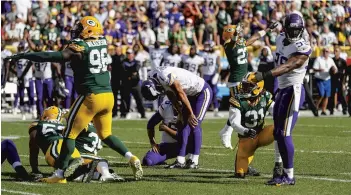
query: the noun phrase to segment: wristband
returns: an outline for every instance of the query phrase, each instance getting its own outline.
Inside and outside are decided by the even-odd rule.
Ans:
[[[264,30],[260,30],[262,31],[258,31],[258,35],[259,34],[261,38],[266,35],[266,31]]]

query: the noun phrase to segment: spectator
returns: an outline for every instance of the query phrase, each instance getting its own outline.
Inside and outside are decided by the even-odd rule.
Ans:
[[[306,30],[309,36],[309,41],[312,48],[314,48],[320,46],[320,37],[319,33],[317,29],[317,26],[311,21],[313,20],[307,20],[306,23]]]
[[[17,8],[17,13],[22,14],[23,18],[23,21],[26,22],[27,20],[28,13],[31,13],[32,4],[31,0],[14,0],[13,3],[15,3]]]
[[[189,19],[186,19],[186,25],[184,29],[186,44],[187,46],[194,45],[197,47],[198,47],[197,39],[195,30],[193,24],[193,20],[191,18],[187,18]]]
[[[169,26],[172,28],[176,23],[178,23],[182,26],[186,25],[185,24],[185,20],[184,22],[185,19],[182,13],[179,12],[179,8],[178,5],[175,4],[172,8],[170,13],[167,16],[169,22]]]
[[[344,20],[345,14],[345,10],[343,6],[338,3],[340,2],[336,1],[332,1],[332,5],[333,4],[330,9],[332,15],[333,21],[333,22],[337,21],[337,18],[341,18],[341,20]]]
[[[115,28],[115,22],[111,19],[110,18],[107,22],[107,28],[105,28],[104,33],[106,39],[109,45],[110,44],[116,45],[117,43],[122,41],[122,36]]]
[[[172,30],[169,34],[169,39],[171,43],[173,43],[181,45],[185,43],[186,43],[184,32],[181,28],[180,23],[175,23],[173,26]]]
[[[262,30],[266,29],[267,23],[267,21],[263,18],[262,17],[263,14],[262,13],[259,9],[257,12],[256,10],[255,16],[253,18],[251,25],[251,34],[253,34],[261,30]]]
[[[46,43],[49,41],[51,41],[55,43],[60,43],[60,33],[58,29],[56,27],[57,23],[56,20],[51,20],[49,24],[49,28],[45,29],[43,33],[43,38]]]
[[[160,23],[159,27],[156,28],[156,37],[157,43],[158,41],[160,45],[168,45],[169,43],[169,29],[168,25],[166,25],[165,19],[160,18],[162,19],[160,19]]]
[[[129,19],[126,24],[127,24],[127,29],[124,30],[123,35],[123,44],[130,46],[132,46],[133,47],[136,42],[137,35],[137,31],[136,30],[132,28],[132,23]]]
[[[28,31],[29,36],[31,40],[35,43],[39,42],[41,37],[40,27],[37,22],[37,18],[36,17],[32,17],[30,24],[31,25],[26,27],[26,31]]]
[[[305,21],[310,19],[310,20],[314,19],[313,16],[313,10],[312,6],[311,6],[309,1],[303,1],[302,3],[301,12]]]
[[[107,9],[108,17],[109,19],[113,19],[115,16],[116,12],[113,5],[115,3],[111,1],[110,0],[107,4]]]
[[[222,1],[219,6],[219,10],[220,9],[217,16],[217,23],[218,33],[220,36],[222,35],[224,26],[225,26],[232,23],[232,20],[230,16],[227,12],[226,9],[226,3],[223,1]],[[239,14],[240,14],[238,10],[236,10],[235,9],[233,18],[234,24],[238,24],[235,22],[237,22],[240,16]],[[222,45],[224,41],[221,38],[220,42]]]
[[[197,2],[193,2],[189,1],[185,3],[183,10],[183,14],[185,18],[186,19],[190,18],[192,21],[196,21],[196,20],[200,14],[200,12]]]
[[[164,20],[165,23],[169,23],[169,21],[167,17],[169,14],[169,13],[165,7],[165,3],[163,2],[159,2],[158,10],[157,11],[155,15],[155,16],[158,20],[158,24],[159,22],[160,24],[161,20]]]
[[[122,63],[126,57],[126,56],[122,54],[122,50],[121,46],[117,46],[115,49],[115,55],[111,55],[112,57],[112,62],[109,69],[110,69],[111,73],[111,85],[114,96],[114,105],[112,113],[112,117],[117,117],[118,108],[117,101],[118,97],[118,93],[120,93],[121,85],[122,78],[124,69],[122,66]]]
[[[146,23],[142,22],[140,28],[138,29],[139,31],[139,38],[140,40],[145,46],[154,45],[155,41],[156,41],[156,37],[154,32],[150,27],[150,25],[147,21]]]
[[[145,115],[145,110],[144,110],[142,98],[140,84],[139,70],[141,66],[140,65],[135,59],[133,50],[128,48],[127,53],[127,58],[123,60],[123,61],[122,65],[124,70],[122,74],[123,75],[122,80],[122,97],[121,114],[121,118],[125,118],[129,119],[130,117],[129,113],[130,107],[130,94],[132,94],[136,102],[138,111],[140,113],[141,117],[142,118],[146,118]]]
[[[321,46],[326,47],[330,47],[333,43],[337,43],[337,40],[334,32],[332,32],[329,30],[329,26],[325,24],[323,27],[323,33],[321,35]]]
[[[328,103],[328,99],[331,95],[331,86],[330,73],[328,72],[336,73],[337,69],[335,64],[332,58],[329,57],[329,49],[324,47],[322,56],[316,58],[316,59],[313,65],[313,68],[316,73],[315,74],[316,82],[318,89],[320,98],[319,99],[316,104],[317,108],[320,108],[320,103],[321,105],[322,111],[321,115],[326,115],[326,110]]]
[[[124,32],[125,29],[127,29],[126,26],[126,22],[123,20],[122,15],[120,12],[116,12],[115,17],[115,29],[119,31],[120,32]]]
[[[18,13],[17,12],[17,8],[15,3],[12,3],[11,6],[11,10],[10,12],[6,14],[6,20],[9,22],[11,22],[15,21],[16,17]]]
[[[145,50],[140,50],[140,46],[137,44],[135,44],[133,48],[133,49],[135,56],[135,60],[140,64],[139,75],[140,79],[143,81],[147,79],[147,71],[151,69],[150,57],[149,53]]]
[[[262,16],[266,19],[269,20],[269,12],[267,2],[263,0],[260,0],[259,3],[256,4],[254,8],[254,10],[256,13],[256,15],[258,10],[259,12],[260,14],[261,12],[261,18]]]
[[[50,11],[46,8],[44,8],[44,5],[42,1],[38,1],[39,7],[32,12],[34,12],[34,16],[36,16],[38,20],[38,23],[42,29],[45,27],[50,20],[51,16],[50,15]]]
[[[200,19],[201,17],[202,21],[198,29],[198,42],[200,47],[202,48],[204,42],[213,40],[216,44],[220,44],[219,43],[217,36],[217,28],[216,15],[217,15],[219,11],[219,7],[215,5],[214,4],[215,9],[212,8],[209,1],[205,1],[201,9],[202,16],[201,14]]]
[[[265,47],[262,48],[261,53],[259,57],[259,61],[258,70],[256,71],[263,72],[264,72],[272,70],[275,66],[273,56],[270,47],[265,46]],[[276,78],[266,78],[265,80],[264,78],[264,83],[265,89],[271,93],[272,94],[274,94],[274,79]]]
[[[99,21],[102,25],[104,22],[108,17],[108,12],[106,11],[104,6],[102,5],[100,5],[99,12],[94,15]]]
[[[345,116],[347,113],[347,105],[345,97],[346,80],[345,75],[346,70],[347,66],[346,61],[340,57],[341,49],[337,45],[334,49],[334,53],[335,57],[333,59],[338,71],[336,74],[332,74],[331,77],[331,91],[330,106],[330,110],[331,116],[334,112],[335,107],[336,108],[338,100],[339,100],[342,106],[342,111]]]

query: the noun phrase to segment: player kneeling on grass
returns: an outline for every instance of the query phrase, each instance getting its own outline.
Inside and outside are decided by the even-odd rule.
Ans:
[[[171,102],[169,101],[167,97],[164,97],[159,109],[149,120],[147,125],[148,135],[152,149],[148,151],[143,159],[143,165],[150,166],[158,165],[165,163],[166,160],[174,158],[178,156],[180,146],[178,144],[176,136],[177,136],[177,117],[176,112],[173,107]],[[162,122],[159,126],[159,130],[162,131],[161,143],[157,145],[155,138],[155,126],[162,121]],[[196,168],[199,166],[193,163],[193,154],[191,154],[186,164],[185,168]],[[190,142],[194,143],[190,139],[188,143],[188,152],[192,146]]]
[[[229,120],[231,125],[238,134],[239,140],[235,163],[235,177],[240,178],[244,178],[248,173],[248,167],[253,159],[253,155],[257,148],[269,145],[274,142],[273,131],[273,125],[265,125],[264,119],[268,110],[272,115],[274,102],[273,102],[271,94],[263,89],[264,85],[263,81],[257,83],[253,83],[243,80],[238,87],[238,94],[234,97],[230,97],[230,105]],[[280,171],[282,171],[280,155],[278,151],[279,158],[275,160],[280,163]],[[259,175],[257,172],[253,175]]]
[[[30,140],[30,163],[32,168],[32,172],[39,176],[41,174],[38,168],[38,159],[39,147],[45,155],[45,159],[48,165],[53,167],[60,153],[63,140],[62,131],[65,127],[61,121],[62,112],[58,107],[53,106],[46,109],[38,122],[33,122],[29,128]],[[107,161],[96,156],[97,150],[101,149],[101,141],[96,134],[96,130],[93,125],[88,125],[77,138],[76,148],[71,156],[70,163],[65,173],[65,177],[72,179],[81,178],[80,181],[89,182],[94,175],[95,168],[101,174],[100,181],[121,180],[118,176],[110,174],[107,163]],[[61,183],[66,183],[65,180]],[[82,152],[82,155],[79,153]]]

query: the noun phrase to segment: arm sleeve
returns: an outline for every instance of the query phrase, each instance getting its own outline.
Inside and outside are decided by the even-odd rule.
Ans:
[[[159,112],[156,112],[149,120],[147,124],[147,129],[154,129],[154,128],[158,123],[162,121],[162,118]]]
[[[234,129],[235,131],[241,135],[245,135],[244,134],[247,130],[247,128],[243,127],[241,124],[241,113],[239,109],[231,106],[229,112],[229,120],[231,125]]]

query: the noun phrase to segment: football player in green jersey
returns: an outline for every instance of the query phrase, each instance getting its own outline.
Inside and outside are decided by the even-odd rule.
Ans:
[[[266,33],[266,32],[270,31],[276,27],[279,23],[272,23],[266,30],[262,30],[256,33],[246,40],[243,37],[243,27],[240,23],[237,25],[229,25],[225,26],[223,32],[222,37],[225,41],[224,45],[224,49],[230,66],[230,73],[228,82],[227,86],[231,89],[230,90],[231,97],[234,97],[237,92],[237,88],[238,84],[242,81],[243,77],[247,74],[248,70],[248,59],[247,61],[248,54],[247,47],[253,44],[257,40],[263,37]],[[234,129],[230,126],[229,119],[224,128],[220,131],[220,135],[222,143],[226,148],[232,149],[230,142],[231,135]]]
[[[108,61],[107,46],[107,42],[103,36],[103,28],[99,21],[94,17],[90,16],[85,16],[76,23],[71,32],[73,40],[69,42],[67,47],[61,51],[55,52],[40,52],[20,54],[8,57],[10,59],[27,59],[38,62],[60,62],[71,61],[71,65],[74,73],[74,78],[76,86],[76,90],[79,96],[71,107],[68,119],[68,123],[63,134],[64,138],[62,150],[57,161],[55,161],[55,166],[56,170],[51,177],[42,179],[44,182],[53,183],[65,183],[65,179],[64,175],[70,175],[72,170],[67,171],[68,163],[69,159],[75,148],[75,140],[80,133],[92,120],[97,130],[97,134],[102,141],[111,148],[128,159],[133,172],[134,177],[137,181],[142,178],[143,172],[140,160],[130,152],[125,146],[117,137],[112,135],[112,111],[114,103],[114,99],[111,88],[109,72],[107,70]]]
[[[254,153],[257,148],[269,145],[274,142],[273,129],[273,125],[266,125],[265,120],[266,112],[273,113],[273,107],[274,103],[272,99],[272,94],[262,88],[265,86],[263,80],[257,83],[253,83],[243,80],[238,86],[238,92],[235,97],[231,97],[230,100],[231,107],[229,113],[229,121],[231,125],[238,134],[239,140],[235,163],[235,177],[244,178],[248,173],[249,165],[253,159]],[[276,162],[277,168],[275,168],[276,174],[281,174],[282,169],[281,158],[278,150],[276,153]]]

